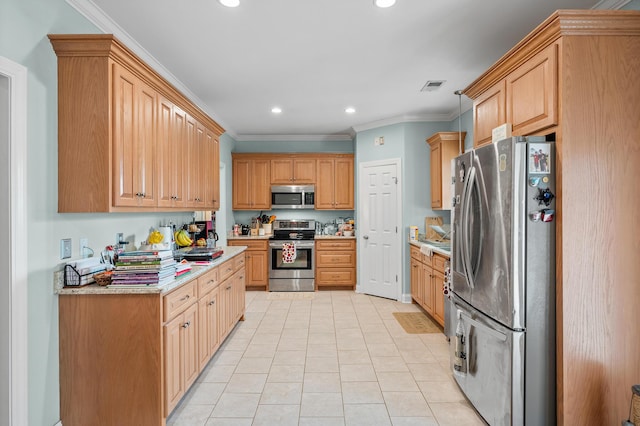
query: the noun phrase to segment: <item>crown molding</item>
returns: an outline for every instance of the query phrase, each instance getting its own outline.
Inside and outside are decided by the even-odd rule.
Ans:
[[[276,141],[299,142],[337,141],[348,142],[352,142],[356,134],[352,134],[311,135],[303,134],[299,135],[285,134],[281,135],[273,134],[241,134],[233,138],[235,140],[239,142],[248,141]]]
[[[462,113],[464,113],[472,108],[472,104],[466,99],[463,103],[463,108],[460,114],[457,109],[445,114],[406,115],[402,115],[375,121],[355,126],[352,127],[356,133],[387,126],[411,122],[436,122],[441,121],[450,122],[457,118]]]
[[[199,108],[204,111],[219,125],[227,131],[230,135],[234,135],[234,132],[229,130],[227,125],[214,114],[201,99],[186,86],[130,35],[104,12],[90,0],[65,0],[70,6],[96,26],[100,30],[105,33],[112,34],[129,49],[142,59],[148,65],[169,82]]]

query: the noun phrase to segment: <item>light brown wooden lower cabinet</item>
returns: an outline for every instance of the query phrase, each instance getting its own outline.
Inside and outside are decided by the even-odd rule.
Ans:
[[[315,280],[318,291],[324,288],[341,287],[347,287],[354,288],[356,284],[356,243],[355,239],[340,239],[340,237],[335,239],[317,239],[315,242],[315,259],[316,265]]]
[[[228,239],[228,246],[248,246],[245,252],[246,268],[246,273],[245,282],[247,289],[256,290],[266,290],[268,283],[268,239]]]
[[[435,252],[431,257],[421,253],[419,248],[413,245],[410,247],[411,255],[411,259],[410,278],[412,299],[420,306],[442,326],[444,326],[444,296],[442,292],[444,281],[444,274],[445,264],[449,258]]]
[[[59,294],[60,403],[62,424],[66,426],[107,424],[164,426],[167,418],[239,320],[244,318],[245,284],[244,253],[240,253],[196,278],[167,293],[125,294]]]

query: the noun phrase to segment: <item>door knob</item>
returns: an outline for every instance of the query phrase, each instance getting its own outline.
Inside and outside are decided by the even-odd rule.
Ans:
[[[368,241],[369,237],[368,235],[364,235],[363,237],[366,241],[367,239]]]

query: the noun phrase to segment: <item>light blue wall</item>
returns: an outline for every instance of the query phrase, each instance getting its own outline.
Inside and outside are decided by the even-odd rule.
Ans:
[[[400,158],[402,166],[402,203],[403,213],[401,226],[403,241],[407,241],[409,226],[418,225],[420,234],[425,232],[424,225],[426,216],[442,216],[445,223],[449,223],[450,215],[448,211],[431,211],[430,176],[430,148],[425,139],[440,131],[458,131],[458,119],[450,122],[413,122],[396,124],[364,131],[358,133],[355,140],[356,160],[356,171],[364,163],[388,159]],[[409,272],[409,244],[403,244],[401,259],[403,270],[402,290],[404,294],[410,293]],[[472,145],[473,136],[472,131],[471,110],[462,115],[461,126],[463,131],[468,132],[464,143]],[[374,142],[376,137],[384,137],[384,145],[376,146]],[[356,195],[358,185],[356,181]],[[358,206],[356,202],[356,211]]]
[[[623,7],[620,9],[627,10],[640,10],[640,0],[632,0]]]
[[[263,152],[280,153],[287,152],[304,153],[323,152],[350,153],[354,153],[354,145],[352,140],[329,141],[317,140],[303,141],[237,141],[235,145],[234,152],[242,153],[253,152]]]
[[[0,55],[28,68],[27,212],[28,229],[20,230],[24,238],[28,239],[28,351],[28,396],[29,426],[53,426],[59,418],[58,298],[53,293],[53,272],[61,263],[59,256],[59,241],[63,238],[73,238],[73,257],[79,256],[79,238],[87,237],[93,250],[99,251],[109,244],[113,244],[116,232],[123,232],[132,243],[138,244],[146,238],[149,227],[168,221],[182,223],[191,219],[192,213],[156,214],[57,214],[57,60],[47,37],[47,33],[98,33],[97,29],[62,0],[3,0],[0,14]]]

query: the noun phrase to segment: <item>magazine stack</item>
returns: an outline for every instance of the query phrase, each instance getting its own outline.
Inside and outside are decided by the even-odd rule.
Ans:
[[[118,256],[115,263],[115,268],[112,278],[111,287],[125,286],[161,286],[171,282],[175,279],[176,265],[172,250],[151,251],[140,250],[140,251],[121,252]]]

